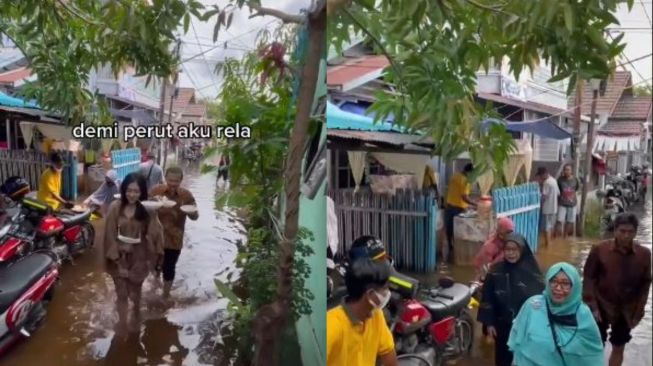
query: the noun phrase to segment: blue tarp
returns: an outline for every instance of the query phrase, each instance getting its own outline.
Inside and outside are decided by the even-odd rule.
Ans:
[[[30,108],[39,108],[34,102],[27,102],[22,99],[14,97],[9,96],[1,91],[0,93],[0,105],[9,107]]]
[[[366,110],[372,105],[368,103],[362,103],[344,102],[339,108],[345,111],[364,116],[367,116],[373,118],[375,117],[375,113],[369,112]],[[386,122],[394,123],[394,115],[390,114],[385,119]]]
[[[543,119],[530,121],[516,122],[509,122],[496,119],[488,119],[482,122],[483,127],[487,127],[491,123],[500,123],[505,125],[508,131],[529,133],[543,137],[558,140],[564,140],[572,137],[572,134],[558,126],[554,121],[549,118],[545,118]]]
[[[327,128],[332,129],[340,129],[366,131],[389,131],[402,132],[402,129],[387,122],[379,123],[374,123],[373,118],[345,111],[327,100],[326,116],[327,114]]]

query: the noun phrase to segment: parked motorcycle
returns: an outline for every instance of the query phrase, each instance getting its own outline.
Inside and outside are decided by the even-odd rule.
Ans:
[[[9,229],[7,235],[0,238],[0,266],[9,264],[31,252],[43,249],[50,249],[60,261],[69,260],[94,244],[95,229],[90,222],[91,210],[86,210],[80,213],[65,210],[54,212],[50,206],[37,200],[13,193],[17,188],[24,192],[25,180],[16,185],[17,179],[13,177],[4,184],[0,190],[15,201],[21,209],[11,220],[12,224]]]
[[[418,281],[409,277],[394,273],[390,280],[393,297],[388,307],[389,318],[393,319],[391,325],[398,354],[417,354],[424,357],[436,366],[442,365],[446,360],[453,359],[469,354],[472,348],[474,336],[474,322],[469,312],[476,303],[472,296],[480,286],[479,282],[474,282],[469,286],[459,283],[448,277],[439,278],[438,287],[428,288],[421,288]]]
[[[54,293],[54,287],[59,275],[59,271],[56,256],[49,252],[44,251],[31,253],[17,261],[10,267],[0,269],[0,354],[5,353],[11,345],[24,338],[28,338],[40,326],[46,315],[46,308]]]
[[[399,366],[433,366],[428,360],[422,356],[413,354],[407,354],[403,355],[399,355],[397,358]]]
[[[393,334],[397,353],[402,354],[416,354],[428,360],[434,366],[440,366],[446,360],[465,355],[471,351],[474,334],[474,323],[469,311],[478,304],[473,297],[481,283],[474,282],[469,287],[450,278],[446,277],[440,279],[437,287],[429,288],[421,288],[417,280],[394,271],[389,280],[389,286],[392,294],[390,302],[384,310],[384,315]],[[327,309],[332,308],[340,304],[346,293],[344,278],[346,271],[346,264],[331,261],[328,271],[327,300]]]

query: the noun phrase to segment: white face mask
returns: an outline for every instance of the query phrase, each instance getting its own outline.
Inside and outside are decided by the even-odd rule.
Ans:
[[[378,291],[373,291],[376,295],[380,302],[379,304],[375,304],[374,302],[370,300],[370,305],[371,305],[376,309],[383,309],[388,303],[391,297],[391,292],[387,289],[384,294],[379,293]]]

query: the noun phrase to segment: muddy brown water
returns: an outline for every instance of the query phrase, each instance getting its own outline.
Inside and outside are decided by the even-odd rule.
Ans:
[[[652,322],[652,300],[653,290],[650,290],[644,318],[631,333],[633,339],[627,344],[625,354],[623,366],[648,366],[653,365],[652,354],[653,349],[652,336],[653,329]],[[543,272],[555,263],[564,261],[576,265],[581,271],[592,245],[596,241],[580,239],[570,239],[564,240],[560,239],[551,244],[549,248],[538,248],[537,258]],[[476,323],[474,347],[470,357],[449,363],[462,366],[494,366],[494,358],[493,345],[482,340],[480,324]],[[632,207],[632,211],[637,214],[640,219],[640,226],[637,239],[640,243],[652,249],[652,218],[651,195],[649,194],[644,205]],[[449,275],[460,281],[471,281],[474,277],[474,268],[454,266],[440,273]],[[416,275],[422,282],[435,284],[439,275]],[[605,351],[606,357],[606,365],[610,350],[609,342],[607,342]]]
[[[201,217],[196,221],[187,221],[185,244],[177,268],[177,274],[172,293],[177,303],[167,311],[148,309],[147,304],[158,298],[153,281],[146,280],[143,295],[143,322],[140,333],[124,342],[114,341],[113,325],[117,319],[114,309],[115,299],[111,279],[102,272],[101,244],[102,224],[97,224],[96,247],[80,256],[73,265],[64,265],[61,272],[61,280],[49,308],[45,323],[31,338],[19,344],[0,360],[1,366],[73,366],[190,365],[228,365],[235,349],[230,332],[225,300],[217,295],[213,280],[234,281],[240,272],[234,266],[238,242],[244,239],[243,227],[232,213],[215,211],[215,176],[188,172],[183,184],[195,195]]]

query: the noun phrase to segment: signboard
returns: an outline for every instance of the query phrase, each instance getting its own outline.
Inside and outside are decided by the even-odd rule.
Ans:
[[[527,101],[527,86],[521,84],[517,82],[513,79],[505,75],[502,75],[501,80],[501,95],[505,97],[522,101]]]

